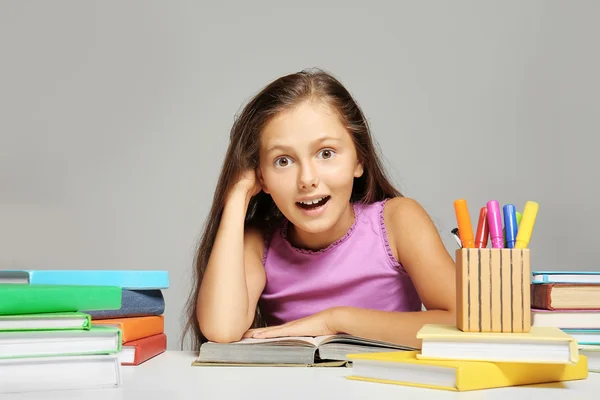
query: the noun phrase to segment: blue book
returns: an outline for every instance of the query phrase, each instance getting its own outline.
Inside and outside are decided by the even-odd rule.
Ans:
[[[133,290],[123,289],[122,293],[121,308],[114,310],[103,310],[83,311],[91,316],[92,320],[118,318],[163,315],[165,308],[165,302],[161,290]]]
[[[0,272],[0,283],[15,283],[35,285],[39,284],[62,285],[73,285],[116,286],[126,289],[142,290],[151,289],[167,289],[169,285],[168,271],[152,270],[4,270]]]
[[[600,271],[532,271],[532,278],[531,283],[534,284],[563,283],[596,284],[600,283]]]

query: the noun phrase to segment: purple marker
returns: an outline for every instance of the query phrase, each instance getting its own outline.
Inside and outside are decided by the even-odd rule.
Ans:
[[[490,200],[487,204],[487,216],[489,228],[489,232],[492,244],[492,248],[504,248],[504,241],[502,229],[502,219],[499,204],[496,200]]]

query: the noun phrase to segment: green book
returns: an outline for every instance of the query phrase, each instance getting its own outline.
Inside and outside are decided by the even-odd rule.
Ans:
[[[122,296],[122,287],[114,286],[63,285],[38,285],[16,284],[0,284],[0,315],[36,314],[43,313],[70,312],[100,310],[117,310],[121,308]]]
[[[58,312],[56,313],[22,314],[12,315],[0,315],[0,332],[13,331],[36,330],[86,330],[90,329],[91,323],[91,315],[80,312]]]

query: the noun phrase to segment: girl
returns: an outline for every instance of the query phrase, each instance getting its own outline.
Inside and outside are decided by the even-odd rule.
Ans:
[[[188,301],[188,329],[193,330],[193,347],[196,351],[203,341],[230,342],[246,337],[309,336],[343,333],[419,347],[416,332],[426,323],[455,323],[454,261],[446,250],[432,221],[418,203],[401,195],[388,180],[376,152],[366,119],[356,102],[338,80],[322,70],[301,72],[279,78],[267,86],[249,102],[233,125],[229,145],[197,257],[195,285]]]

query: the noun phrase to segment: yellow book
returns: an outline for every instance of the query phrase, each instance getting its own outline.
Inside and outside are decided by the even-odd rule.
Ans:
[[[432,324],[426,324],[419,331],[416,337],[422,341],[421,352],[418,357],[423,359],[458,360],[505,362],[569,364],[577,363],[579,355],[576,339],[556,327],[549,327],[536,326],[532,327],[529,332],[511,333],[489,332],[463,332],[454,325]]]
[[[544,383],[585,379],[588,375],[588,368],[586,356],[581,355],[577,364],[542,364],[520,363],[497,363],[482,361],[426,360],[417,358],[419,351],[391,352],[352,354],[347,355],[353,363],[351,375],[345,377],[349,379],[381,383],[455,391],[466,391]]]

